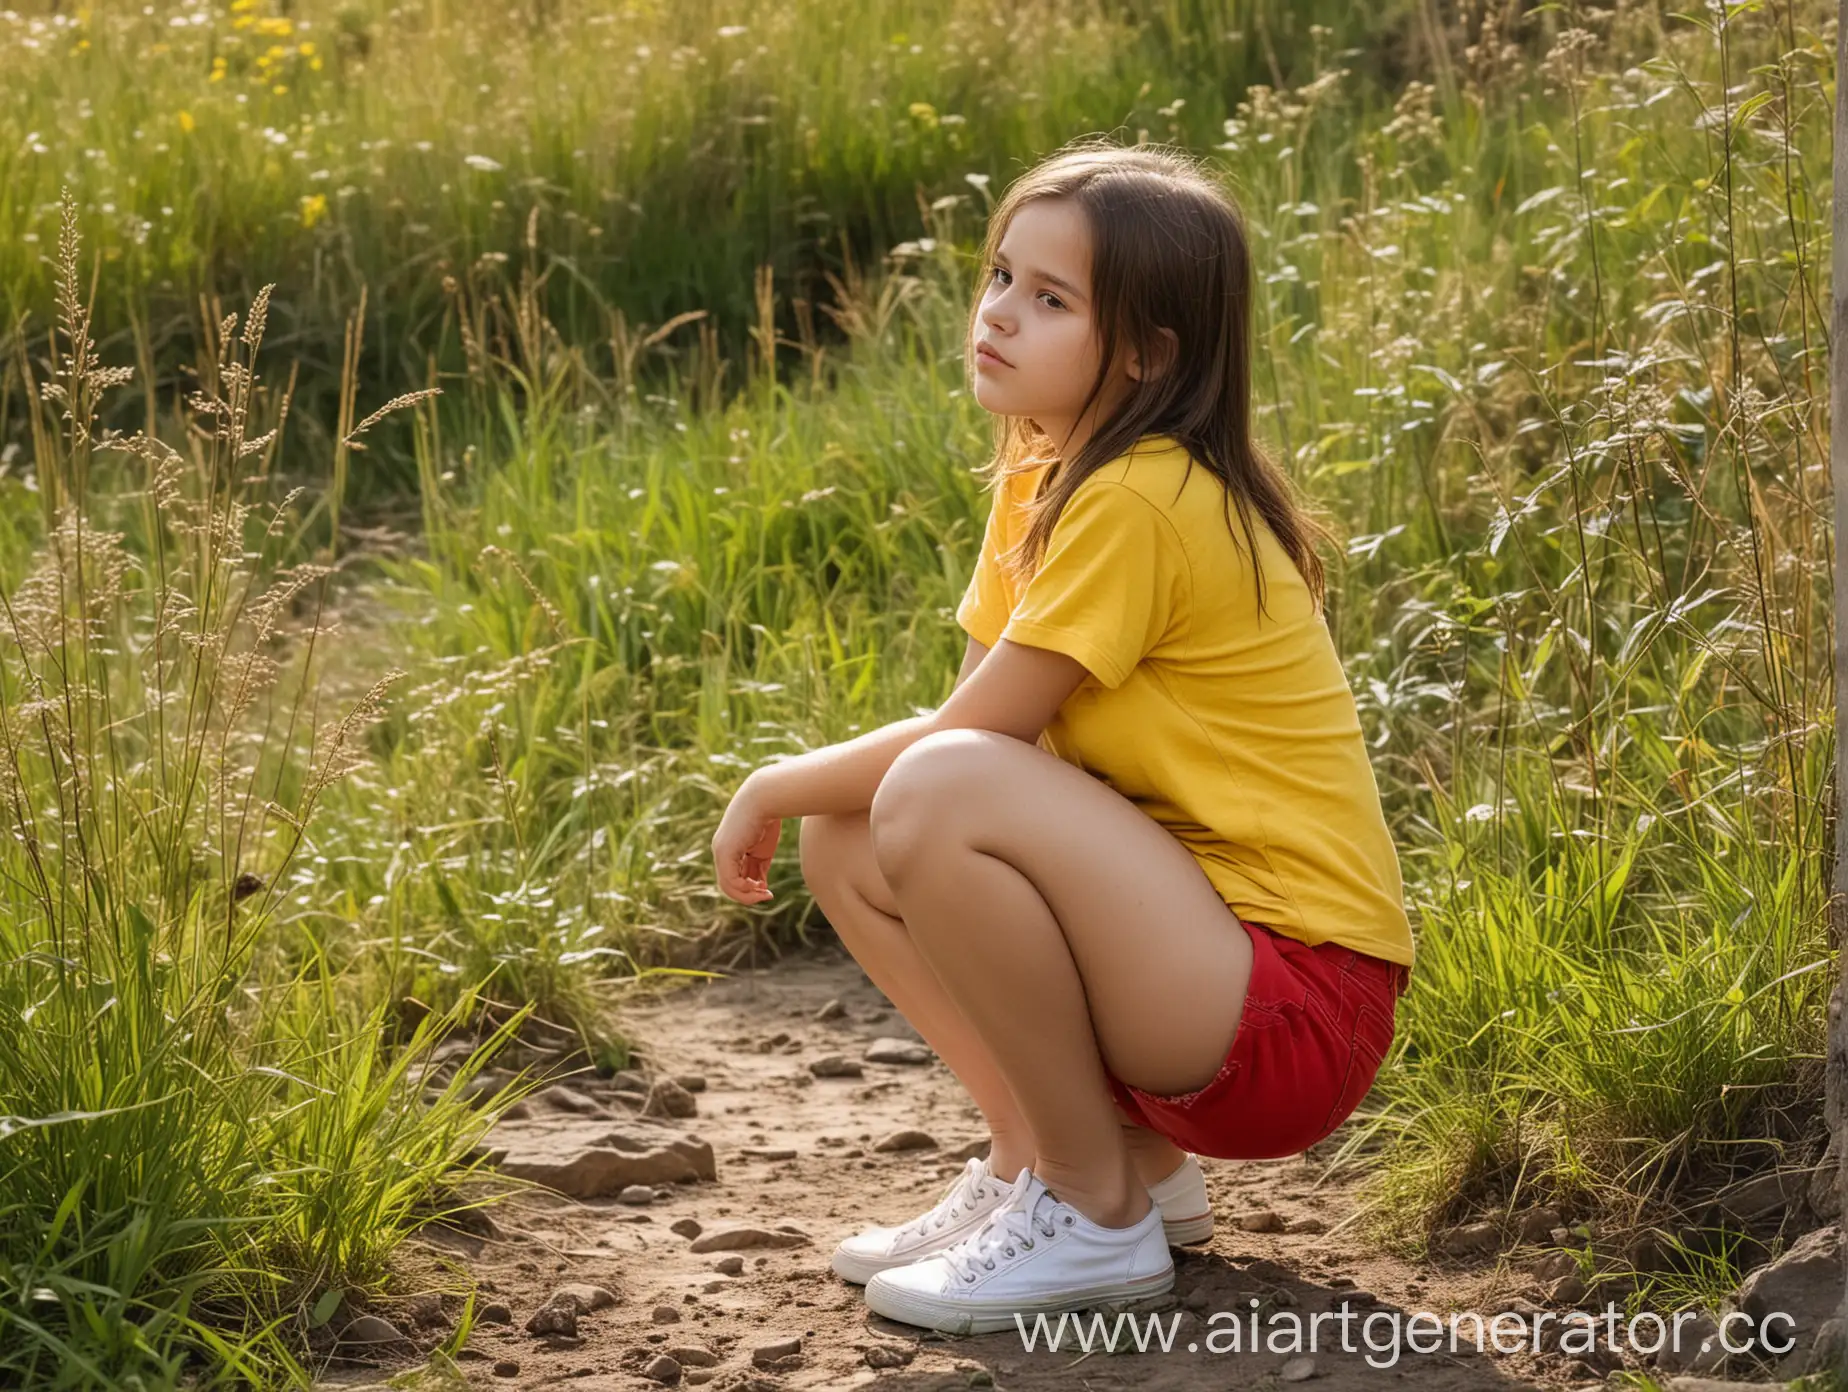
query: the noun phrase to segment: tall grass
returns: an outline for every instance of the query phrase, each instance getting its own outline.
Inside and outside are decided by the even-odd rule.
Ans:
[[[368,379],[388,393],[424,385],[431,353],[450,369],[464,358],[442,282],[519,258],[530,230],[555,266],[548,317],[565,339],[610,361],[612,337],[702,307],[736,355],[761,265],[785,288],[782,331],[826,291],[823,274],[917,234],[922,204],[1016,172],[1019,158],[1087,127],[1208,143],[1247,84],[1298,81],[1317,53],[1345,44],[1390,86],[1442,42],[1430,5],[1408,0],[1357,8],[1323,0],[1134,0],[1131,4],[915,0],[904,4],[587,2],[471,6],[447,0],[163,0],[106,0],[70,13],[0,13],[0,311],[6,326],[49,297],[41,253],[54,237],[57,188],[68,182],[100,217],[99,244],[112,269],[98,308],[106,333],[137,333],[163,372],[197,356],[191,325],[200,292],[240,301],[274,281],[285,350],[302,362],[305,457],[325,458],[347,315],[369,286]]]
[[[49,523],[36,561],[0,598],[0,1032],[0,1380],[40,1386],[157,1387],[197,1378],[267,1386],[278,1374],[301,1376],[310,1314],[387,1293],[390,1251],[408,1230],[444,1210],[439,1196],[493,1114],[469,1109],[461,1094],[485,1053],[466,1061],[425,1104],[421,1063],[459,1015],[430,1014],[402,1050],[386,1050],[393,1001],[353,990],[322,953],[292,945],[276,889],[299,867],[326,795],[363,759],[362,735],[381,713],[383,681],[341,713],[322,703],[324,566],[277,566],[284,511],[258,508],[255,469],[288,409],[263,395],[254,367],[269,295],[220,323],[214,374],[199,385],[185,454],[153,436],[99,437],[96,402],[130,373],[100,363],[83,297],[76,206],[67,195],[58,246],[58,327],[53,375],[25,380],[43,408],[35,466]],[[129,455],[144,486],[111,497],[91,492],[99,452]],[[137,516],[145,548],[132,552],[104,521],[113,510]]]

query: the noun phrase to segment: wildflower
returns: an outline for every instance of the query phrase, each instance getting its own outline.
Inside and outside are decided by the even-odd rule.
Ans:
[[[188,133],[193,132],[196,126],[195,120],[189,111],[183,109],[178,112],[178,122],[183,132]]]
[[[482,172],[499,172],[503,166],[492,158],[484,155],[472,154],[465,157],[464,162],[469,168]]]
[[[931,103],[920,101],[910,103],[908,110],[909,115],[927,128],[935,128],[938,124],[938,113]]]
[[[316,51],[314,43],[310,41],[304,41],[297,46],[297,52],[304,57],[312,57]]]
[[[226,75],[226,60],[222,55],[214,58],[209,81],[215,82],[223,80]]]
[[[305,195],[300,198],[301,219],[303,228],[312,228],[326,215],[328,205],[327,199],[324,194],[317,193],[312,195]]]

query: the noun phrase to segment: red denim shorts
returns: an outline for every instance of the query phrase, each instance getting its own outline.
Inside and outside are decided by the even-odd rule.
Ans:
[[[1212,1080],[1195,1092],[1168,1096],[1138,1090],[1104,1070],[1117,1105],[1131,1122],[1157,1131],[1182,1148],[1202,1156],[1231,1159],[1266,1159],[1297,1155],[1335,1130],[1367,1095],[1394,1034],[1397,998],[1406,990],[1409,968],[1330,941],[1312,947],[1258,924],[1241,922],[1254,945],[1252,972],[1241,1018],[1222,1066]]]

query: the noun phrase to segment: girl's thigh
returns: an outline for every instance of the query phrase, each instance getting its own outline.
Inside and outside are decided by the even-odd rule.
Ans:
[[[1046,902],[1081,978],[1100,1052],[1111,1075],[1152,1092],[1179,1093],[1202,1086],[1218,1073],[1238,1026],[1253,959],[1251,939],[1190,852],[1172,834],[1109,785],[1036,745],[988,730],[954,729],[928,735],[903,751],[880,785],[870,816],[871,839],[901,904],[907,875],[943,875],[933,892],[953,880],[958,857],[973,852],[995,857],[1023,875]],[[971,912],[971,950],[980,950],[980,933],[1033,929]],[[1031,983],[1022,983],[1023,1000],[1030,1005]]]

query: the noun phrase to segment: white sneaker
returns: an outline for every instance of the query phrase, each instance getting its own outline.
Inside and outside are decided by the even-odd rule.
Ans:
[[[873,1226],[840,1242],[831,1261],[832,1270],[849,1282],[864,1284],[880,1271],[902,1266],[939,1251],[973,1232],[1009,1195],[1011,1186],[995,1178],[986,1157],[972,1157],[940,1201],[923,1215],[897,1227]]]
[[[840,1242],[833,1256],[831,1268],[850,1283],[864,1284],[877,1272],[909,1264],[940,1251],[967,1235],[1009,1195],[1009,1185],[995,1178],[987,1157],[971,1159],[939,1204],[921,1216],[897,1227],[873,1226]],[[1173,1173],[1146,1188],[1161,1214],[1166,1240],[1173,1245],[1201,1243],[1212,1237],[1215,1221],[1198,1156],[1188,1153]]]
[[[1167,1241],[1173,1246],[1206,1242],[1213,1234],[1215,1221],[1202,1168],[1195,1153],[1186,1153],[1182,1162],[1167,1177],[1147,1186],[1149,1194],[1160,1209]]]
[[[866,1307],[888,1318],[950,1334],[981,1334],[1014,1328],[1015,1316],[1078,1310],[1160,1296],[1173,1288],[1175,1272],[1157,1205],[1127,1228],[1105,1228],[1054,1196],[1029,1167],[1023,1167],[1008,1197],[973,1233],[940,1253],[875,1275],[866,1285]]]

